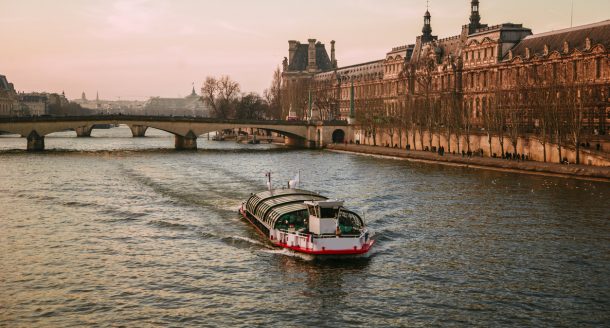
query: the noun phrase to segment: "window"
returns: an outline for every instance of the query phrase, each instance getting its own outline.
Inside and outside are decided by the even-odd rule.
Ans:
[[[596,79],[600,79],[601,77],[601,58],[596,58],[595,61],[595,68],[596,72],[595,75]]]

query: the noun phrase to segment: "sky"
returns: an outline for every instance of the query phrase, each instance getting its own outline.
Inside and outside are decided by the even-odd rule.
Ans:
[[[0,0],[0,75],[6,75],[18,91],[65,92],[69,99],[80,98],[82,91],[92,100],[99,91],[100,98],[111,100],[145,100],[151,96],[182,97],[189,94],[193,83],[197,92],[207,76],[228,75],[239,83],[243,92],[261,92],[270,85],[273,71],[288,54],[288,40],[298,40],[304,43],[310,38],[315,38],[330,47],[330,40],[336,40],[336,55],[340,67],[380,59],[393,47],[413,43],[421,31],[427,0],[114,0]],[[572,0],[481,0],[480,11],[483,23],[494,25],[507,22],[520,23],[538,33],[570,27]],[[430,0],[433,34],[442,38],[459,34],[462,25],[468,23],[470,0]],[[610,0],[574,0],[573,26],[610,19]]]

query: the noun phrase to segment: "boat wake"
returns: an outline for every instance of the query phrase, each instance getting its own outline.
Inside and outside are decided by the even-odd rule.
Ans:
[[[292,257],[299,258],[305,261],[313,261],[317,258],[314,256],[307,254],[296,252],[286,248],[270,248],[272,249],[266,249],[261,251],[264,253],[272,254],[276,255]]]
[[[222,238],[223,242],[234,243],[240,243],[245,242],[252,245],[255,245],[267,248],[271,248],[271,246],[259,241],[246,237],[234,235],[231,236]]]

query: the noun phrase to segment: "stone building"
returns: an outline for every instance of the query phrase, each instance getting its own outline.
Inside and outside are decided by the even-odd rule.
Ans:
[[[0,75],[0,116],[11,116],[16,115],[17,111],[19,107],[15,90],[13,84],[8,82],[7,78],[3,75]]]
[[[583,124],[578,130],[586,130],[588,135],[601,135],[606,134],[610,123],[610,52],[610,20],[546,33],[536,34],[520,24],[507,23],[491,26],[482,23],[478,0],[472,0],[470,20],[454,36],[439,38],[432,33],[432,15],[426,10],[421,34],[411,44],[392,48],[383,59],[345,67],[337,67],[332,43],[330,61],[323,45],[310,39],[309,45],[302,45],[295,41],[289,41],[289,60],[284,59],[283,88],[284,96],[283,111],[287,114],[289,107],[296,108],[307,118],[307,109],[313,106],[319,109],[323,119],[355,119],[361,126],[360,142],[369,142],[379,136],[379,144],[404,145],[409,143],[418,148],[440,146],[442,138],[447,145],[465,143],[469,149],[485,151],[489,155],[493,154],[491,135],[500,134],[500,144],[505,133],[511,136],[515,153],[522,151],[524,142],[517,146],[517,139],[534,133],[546,136],[550,118],[540,108],[551,113],[551,103],[566,110],[561,115],[566,116],[571,112],[565,108],[572,94],[572,107],[583,107]],[[470,135],[489,135],[488,145],[484,147],[481,143],[471,146]],[[559,143],[568,142],[569,136],[559,136]],[[571,138],[575,147],[581,143],[577,138]]]
[[[144,106],[144,114],[155,114],[181,116],[190,116],[209,117],[210,113],[209,107],[205,105],[200,96],[195,91],[194,86],[191,93],[189,96],[182,98],[169,98],[153,97],[148,100]]]

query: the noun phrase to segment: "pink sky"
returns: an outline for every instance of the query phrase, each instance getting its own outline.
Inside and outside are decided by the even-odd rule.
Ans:
[[[98,90],[103,99],[146,99],[151,96],[177,97],[189,94],[192,82],[199,89],[206,76],[227,74],[240,83],[243,91],[262,92],[270,83],[272,72],[287,54],[288,40],[293,39],[304,42],[309,38],[316,38],[328,45],[332,39],[337,40],[337,57],[340,66],[381,59],[390,48],[414,42],[416,36],[420,34],[426,0],[309,0],[305,1],[265,0],[188,1],[184,0],[38,0],[0,0],[0,74],[6,75],[19,91],[65,92],[69,99],[79,98],[83,90],[91,100]],[[522,23],[537,33],[569,27],[571,0],[515,0],[509,1],[481,0],[482,22],[492,25],[507,22]],[[468,22],[470,0],[430,0],[433,34],[445,37],[459,34],[460,26]],[[574,5],[574,26],[610,19],[610,0],[575,0]]]

